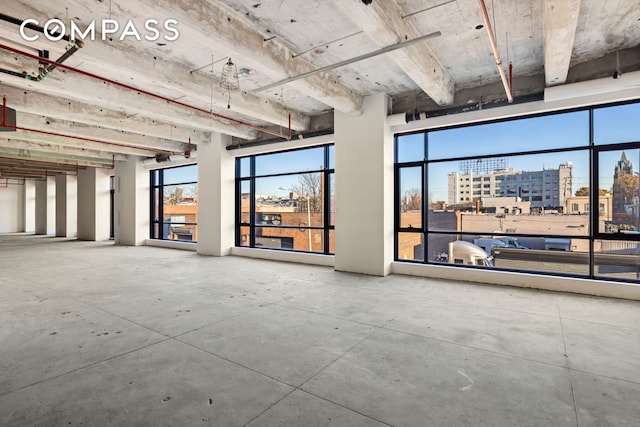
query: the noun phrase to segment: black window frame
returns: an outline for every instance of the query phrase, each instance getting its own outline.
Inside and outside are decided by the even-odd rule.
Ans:
[[[598,184],[599,168],[598,156],[600,152],[612,151],[635,150],[640,149],[640,137],[638,141],[603,144],[597,144],[594,140],[594,109],[631,104],[640,104],[640,99],[635,99],[576,108],[496,119],[458,125],[445,126],[410,132],[399,133],[394,136],[394,261],[418,264],[441,265],[451,268],[479,268],[472,266],[430,261],[427,255],[429,248],[428,244],[430,235],[475,235],[479,233],[450,230],[433,230],[429,228],[429,217],[432,213],[429,203],[429,166],[436,163],[515,156],[580,151],[588,150],[589,162],[589,197],[587,202],[589,206],[600,206]],[[459,156],[429,160],[429,132],[510,121],[524,120],[537,117],[588,110],[589,118],[589,140],[583,145],[539,150],[502,152],[464,157]],[[584,236],[571,236],[571,238],[588,240],[588,275],[490,267],[482,267],[482,269],[509,271],[539,275],[574,277],[636,284],[640,282],[640,266],[638,269],[635,280],[598,274],[596,270],[596,253],[594,249],[596,241],[626,241],[637,242],[640,248],[640,234],[625,234],[601,232],[599,228],[599,211],[589,210],[589,232]],[[423,166],[422,211],[422,229],[400,227],[401,198],[399,177],[401,168]],[[423,147],[424,159],[398,162],[398,142],[403,136],[424,134]],[[413,233],[420,234],[423,256],[423,260],[408,260],[399,258],[399,233]],[[506,235],[516,237],[531,237],[533,234],[505,233]],[[539,237],[566,238],[566,235],[548,235],[541,233]],[[461,178],[457,177],[457,181],[460,186]],[[640,170],[640,164],[638,164],[636,170]],[[501,181],[508,181],[503,177]]]
[[[189,185],[194,184],[198,187],[197,177],[195,181],[177,182],[173,182],[169,184],[165,184],[164,179],[164,172],[168,170],[195,166],[197,172],[197,163],[181,165],[155,169],[150,171],[150,229],[149,233],[150,239],[176,242],[197,243],[197,240],[175,239],[170,239],[165,236],[164,229],[166,224],[194,225],[197,230],[198,222],[187,222],[173,223],[170,221],[164,221],[164,190],[165,186]],[[157,189],[160,195],[158,210],[159,218],[155,218],[156,206],[156,200],[155,195]],[[156,225],[161,235],[160,237],[156,236]]]
[[[331,223],[331,207],[335,204],[331,200],[331,180],[335,180],[335,168],[330,166],[336,163],[331,159],[331,152],[334,147],[334,143],[321,145],[269,152],[245,156],[237,157],[235,167],[235,246],[238,247],[304,253],[327,255],[333,255],[330,249],[331,234],[335,232],[335,224]],[[323,222],[322,226],[305,225],[257,224],[256,195],[256,179],[287,176],[294,176],[302,174],[321,174],[322,185],[325,190],[322,196],[322,202],[323,210],[322,214]],[[323,234],[323,248],[322,252],[284,248],[263,247],[256,244],[257,230],[262,228],[288,228],[307,232],[311,230],[321,230]],[[320,169],[309,170],[291,171],[284,173],[256,174],[256,159],[262,156],[267,156],[280,153],[286,153],[295,151],[314,150],[323,148],[323,165]],[[243,183],[249,183],[249,209],[248,222],[242,220],[242,189]],[[244,159],[249,159],[249,173],[244,175],[241,166]],[[242,241],[242,228],[249,228],[249,236],[248,241]]]

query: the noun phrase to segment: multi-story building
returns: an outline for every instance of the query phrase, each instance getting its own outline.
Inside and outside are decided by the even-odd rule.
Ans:
[[[531,208],[564,209],[567,199],[572,193],[572,165],[569,161],[559,165],[558,169],[545,169],[538,171],[516,171],[512,166],[506,170],[497,170],[491,173],[476,174],[470,171],[464,173],[455,171],[448,174],[448,205],[454,205],[472,203],[480,200],[484,197],[519,197],[521,201],[531,203]]]

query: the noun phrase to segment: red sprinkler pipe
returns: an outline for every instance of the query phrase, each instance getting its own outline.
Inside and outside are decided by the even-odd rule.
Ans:
[[[46,58],[42,58],[36,55],[2,44],[0,44],[1,49],[33,59],[71,71],[124,88],[180,106],[240,125],[249,127],[258,131],[269,134],[289,140],[290,136],[285,135],[281,133],[245,122],[200,108],[157,94],[129,85],[89,72],[81,70],[77,68],[62,64]],[[292,129],[289,126],[289,131]]]
[[[31,159],[18,157],[12,157],[0,156],[0,160],[22,161],[30,163],[34,163],[46,165],[52,165],[64,167],[76,167],[80,166],[85,167],[91,167],[93,166],[81,165],[78,163],[52,162],[48,161]]]
[[[115,154],[112,154],[112,161],[110,166],[88,166],[86,167],[91,167],[97,169],[107,169],[111,170],[115,169]]]
[[[112,142],[95,139],[64,134],[54,132],[35,129],[27,128],[16,126],[5,125],[4,127],[6,128],[46,135],[66,138],[78,140],[82,141],[93,142],[108,145],[136,149],[144,151],[154,152],[172,155],[183,154],[176,152],[165,150],[152,149],[126,144]]]
[[[505,72],[502,66],[502,61],[499,54],[497,44],[493,30],[490,22],[489,17],[486,6],[484,0],[478,0],[480,5],[481,10],[483,15],[484,23],[488,33],[490,40],[491,45],[496,62],[500,75],[509,103],[513,103],[513,99],[510,87],[506,77]]]

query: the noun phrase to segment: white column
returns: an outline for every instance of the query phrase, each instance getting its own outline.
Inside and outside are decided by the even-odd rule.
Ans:
[[[144,168],[141,161],[134,158],[125,162],[117,162],[115,170],[115,240],[116,245],[134,246],[142,245],[149,238],[150,224],[150,175],[148,170]]]
[[[235,182],[235,167],[234,158],[225,147],[231,143],[231,137],[213,132],[210,144],[198,144],[198,233],[197,252],[202,255],[219,256],[229,255],[234,244]]]
[[[12,233],[21,231],[22,226],[21,221],[23,217],[22,212],[23,203],[22,200],[22,191],[17,185],[7,184],[5,187],[5,180],[0,178],[0,233]]]
[[[77,237],[77,177],[69,175],[62,174],[55,177],[56,189],[56,222],[55,233],[57,237]]]
[[[49,177],[42,181],[36,181],[35,218],[35,233],[39,235],[51,235],[55,234],[55,215],[56,211],[55,196],[55,177]]]
[[[90,241],[104,241],[109,239],[110,235],[110,171],[105,169],[85,169],[79,171],[77,183],[77,233],[78,239]]]
[[[393,136],[386,124],[390,101],[385,93],[365,97],[362,115],[356,117],[335,111],[335,177],[336,181],[335,256],[335,270],[383,276],[389,274],[393,256],[393,205]]]
[[[30,180],[26,180],[24,187],[24,232],[31,233],[35,233],[35,212],[36,210],[35,205],[36,195],[35,182]]]

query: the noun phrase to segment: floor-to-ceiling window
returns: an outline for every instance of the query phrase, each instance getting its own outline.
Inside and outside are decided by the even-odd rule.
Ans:
[[[637,178],[640,165],[640,127],[636,124],[640,113],[640,102],[565,111],[549,114],[396,135],[395,191],[396,231],[395,259],[399,261],[452,265],[459,264],[501,269],[631,281],[640,281],[640,185]]]
[[[197,165],[182,166],[150,171],[151,193],[151,230],[150,234],[152,239],[187,241],[193,242],[197,241],[197,206],[198,202],[197,189]]]
[[[236,245],[245,247],[277,249],[326,254],[334,253],[334,148],[332,144],[316,147],[243,157],[236,159]]]

